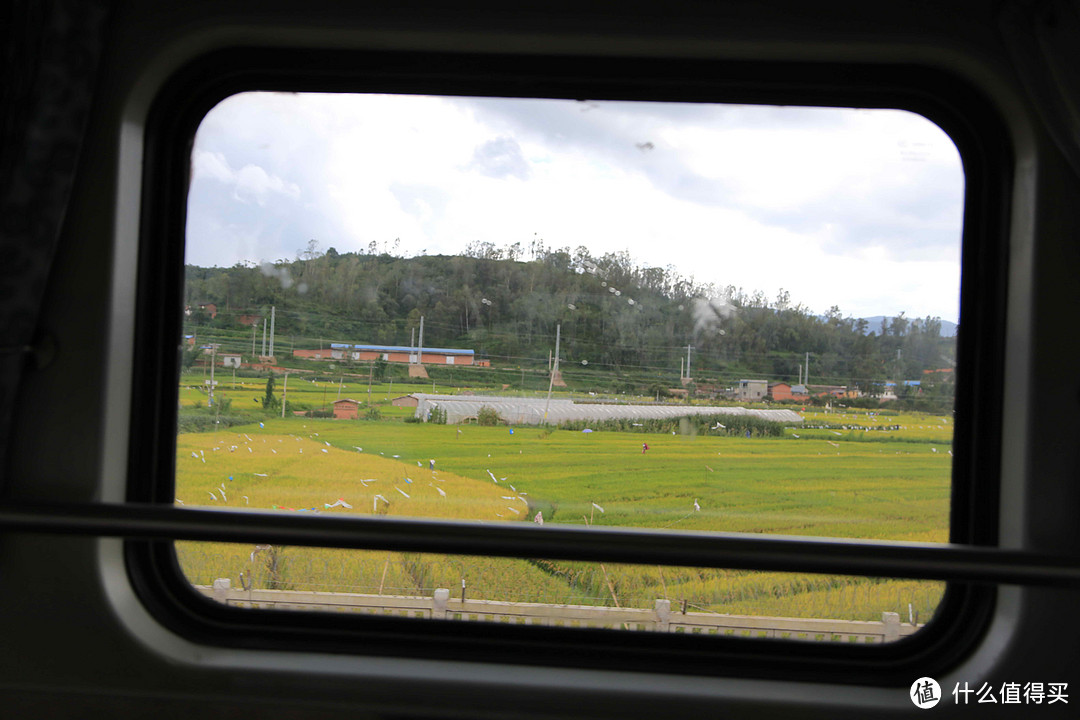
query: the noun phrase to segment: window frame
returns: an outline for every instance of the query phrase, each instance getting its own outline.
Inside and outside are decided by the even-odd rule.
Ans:
[[[569,98],[895,108],[916,112],[937,123],[957,145],[965,170],[961,295],[962,323],[958,337],[950,543],[993,547],[997,542],[1004,334],[997,319],[1004,316],[1007,236],[1012,176],[1011,140],[992,103],[965,81],[940,69],[914,66],[803,63],[406,52],[241,49],[213,52],[181,68],[165,83],[152,104],[145,128],[127,502],[172,505],[174,496],[178,339],[181,333],[186,200],[194,133],[207,111],[224,98],[243,91],[364,92],[444,95]],[[993,586],[950,581],[935,618],[911,638],[883,646],[822,645],[789,641],[478,624],[228,608],[199,596],[184,579],[170,541],[127,540],[124,550],[129,577],[140,598],[163,625],[196,642],[227,647],[319,651],[544,665],[664,671],[700,675],[843,681],[884,686],[901,677],[940,674],[971,652],[988,625],[996,596]],[[481,539],[474,554],[484,554]]]

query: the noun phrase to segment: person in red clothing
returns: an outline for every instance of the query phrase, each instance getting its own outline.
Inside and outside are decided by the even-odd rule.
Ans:
[[[648,443],[643,442],[642,447],[642,454],[644,454],[649,448],[647,444]]]

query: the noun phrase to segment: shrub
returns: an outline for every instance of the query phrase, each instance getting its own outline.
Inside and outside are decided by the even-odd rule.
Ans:
[[[577,431],[587,428],[599,431],[660,433],[700,434],[744,436],[748,430],[752,436],[765,437],[783,437],[784,424],[744,415],[715,414],[684,417],[632,419],[628,418],[601,420],[577,420],[561,423],[559,427],[566,430]]]
[[[504,422],[496,410],[487,406],[482,406],[477,415],[477,424],[481,426],[494,426]]]
[[[181,410],[177,417],[177,433],[211,432],[235,425],[249,424],[255,421],[249,416],[239,414],[233,415],[217,415],[203,411],[193,412]]]

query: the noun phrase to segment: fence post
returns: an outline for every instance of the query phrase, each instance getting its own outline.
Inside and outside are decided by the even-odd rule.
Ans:
[[[671,611],[670,604],[670,600],[666,599],[657,599],[655,602],[656,626],[656,631],[661,632],[668,632],[670,625],[670,615]]]
[[[431,619],[446,619],[447,613],[447,607],[449,596],[449,590],[445,588],[437,588],[434,592],[431,615]]]
[[[214,580],[213,585],[213,595],[215,600],[223,604],[227,603],[229,592],[231,589],[231,579],[227,578],[219,578]]]
[[[884,625],[884,642],[891,642],[899,639],[900,625],[899,614],[895,612],[882,612],[882,621]]]

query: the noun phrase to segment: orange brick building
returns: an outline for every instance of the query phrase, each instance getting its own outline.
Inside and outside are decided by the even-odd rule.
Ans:
[[[371,345],[339,343],[332,343],[329,350],[293,350],[294,357],[318,360],[324,360],[368,362],[380,359],[388,362],[448,365],[477,365],[486,366],[490,364],[488,360],[476,361],[474,351],[469,349],[431,348],[425,347],[419,354],[416,347]]]
[[[358,419],[358,414],[359,402],[352,399],[341,399],[333,402],[333,411],[335,419]]]
[[[793,385],[783,382],[776,382],[768,384],[768,394],[773,401],[782,401],[786,400],[805,401],[809,399],[809,396],[804,385]]]

